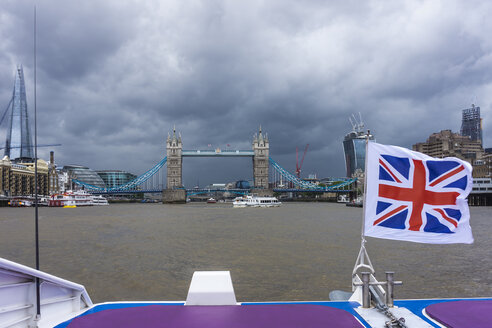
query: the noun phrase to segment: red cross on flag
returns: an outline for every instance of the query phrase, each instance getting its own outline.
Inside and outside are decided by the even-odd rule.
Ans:
[[[369,141],[367,156],[367,184],[365,210],[365,236],[425,243],[443,244],[452,243],[473,243],[473,237],[469,221],[470,217],[467,198],[472,188],[472,168],[470,164],[457,158],[450,158],[438,159],[400,147],[383,145]]]

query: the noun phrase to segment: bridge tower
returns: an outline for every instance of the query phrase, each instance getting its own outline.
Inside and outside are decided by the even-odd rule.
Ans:
[[[172,138],[169,134],[166,143],[167,157],[167,185],[162,194],[163,199],[163,203],[186,203],[186,191],[183,187],[182,178],[182,146],[181,135],[176,136],[176,130],[174,126]]]
[[[175,129],[174,127],[172,137],[168,134],[166,149],[167,149],[167,189],[172,189],[179,188],[183,187],[182,180],[182,147],[181,134],[177,138]]]
[[[268,190],[269,186],[269,143],[267,135],[263,135],[262,132],[261,126],[260,126],[258,135],[254,135],[252,146],[254,152],[253,161],[253,166],[254,188],[259,189]]]

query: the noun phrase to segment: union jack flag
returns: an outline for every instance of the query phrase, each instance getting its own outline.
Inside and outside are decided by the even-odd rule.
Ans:
[[[376,237],[434,243],[469,242],[473,241],[469,224],[469,213],[466,198],[471,189],[471,167],[468,163],[455,158],[437,159],[399,147],[381,145],[374,143],[369,143],[368,147],[367,190],[365,215],[366,219],[365,227],[367,235]]]

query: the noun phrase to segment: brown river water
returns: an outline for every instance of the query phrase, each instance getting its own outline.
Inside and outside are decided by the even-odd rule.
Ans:
[[[234,209],[231,204],[212,204],[163,205],[159,204],[117,204],[106,206],[69,209],[57,208],[39,208],[41,270],[84,285],[94,302],[125,300],[185,300],[192,274],[196,270],[230,270],[238,301],[328,300],[329,291],[336,289],[350,291],[351,273],[359,250],[362,209],[331,203],[287,203],[278,208],[250,208]],[[368,238],[367,249],[379,279],[384,281],[384,270],[395,271],[395,279],[403,281],[404,285],[395,287],[395,298],[470,297],[492,297],[492,207],[473,207],[471,211],[471,223],[475,239],[475,244],[433,245]],[[0,257],[34,267],[34,208],[0,208]]]

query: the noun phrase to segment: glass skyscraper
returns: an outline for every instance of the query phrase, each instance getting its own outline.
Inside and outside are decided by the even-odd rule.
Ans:
[[[344,153],[345,157],[346,171],[346,176],[351,178],[357,169],[365,171],[365,163],[366,149],[365,145],[366,141],[366,133],[359,131],[352,131],[345,136],[343,143]],[[370,135],[368,140],[374,140],[374,136]]]
[[[23,69],[21,65],[16,71],[13,94],[10,105],[11,107],[8,124],[7,135],[4,156],[9,156],[10,159],[16,162],[34,162],[34,154],[32,138],[28,115]]]

